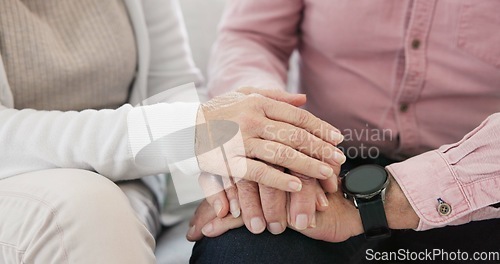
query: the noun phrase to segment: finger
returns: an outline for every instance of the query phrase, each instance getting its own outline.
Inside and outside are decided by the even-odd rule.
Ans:
[[[289,215],[290,217],[289,221],[290,225],[294,226],[298,230],[303,230],[311,226],[315,228],[315,217],[317,197],[317,184],[316,179],[311,178],[297,173],[292,174],[300,177],[303,183],[303,187],[300,192],[292,193],[290,195]]]
[[[227,199],[229,202],[229,209],[231,214],[234,218],[238,218],[240,216],[241,212],[238,198],[237,189],[236,185],[233,183],[232,178],[222,177],[222,179]]]
[[[269,101],[273,99],[266,98],[262,106],[266,116],[271,119],[291,124],[304,129],[318,137],[334,145],[337,145],[342,142],[344,138],[341,134],[339,130],[326,122],[316,117],[307,111],[303,109],[278,101]]]
[[[203,173],[198,180],[201,187],[204,192],[206,199],[208,203],[213,209],[217,217],[223,217],[227,215],[229,211],[229,203],[222,185],[221,182],[220,176],[218,176],[206,173]]]
[[[247,169],[243,172],[246,174],[241,175],[242,171],[238,170],[234,170],[234,176],[240,178],[250,181],[256,182],[271,187],[281,190],[291,192],[296,192],[301,190],[302,184],[300,180],[296,177],[278,170],[260,161],[255,160],[251,159],[246,159]],[[237,197],[241,197],[240,193]],[[240,200],[240,207],[241,205],[241,198]],[[239,192],[239,186],[238,189]]]
[[[316,210],[319,211],[326,211],[329,207],[329,202],[324,190],[323,189],[319,181],[316,181],[315,187],[316,193]]]
[[[337,182],[338,177],[335,176],[325,180],[320,180],[319,182],[324,192],[329,193],[335,193],[338,189],[338,180]]]
[[[282,122],[270,121],[265,124],[263,129],[259,130],[258,136],[266,140],[278,142],[288,146],[321,161],[340,167],[346,160],[344,153],[333,144],[318,137],[304,129]]]
[[[238,89],[238,91],[247,95],[254,94],[259,94],[266,97],[279,101],[287,103],[296,106],[301,106],[305,104],[306,102],[306,95],[304,94],[294,94],[290,93],[280,90],[273,90],[261,89],[250,87],[246,87]]]
[[[333,166],[335,176],[336,175],[338,176],[336,177],[332,177],[325,180],[321,180],[319,181],[322,187],[324,192],[329,193],[334,193],[338,191],[338,187],[340,183],[340,173],[341,167],[339,166]]]
[[[202,229],[202,233],[207,237],[216,237],[223,234],[229,230],[238,228],[244,225],[244,223],[241,217],[239,218],[234,218],[231,216],[227,216],[227,217],[220,219],[222,218],[217,218],[206,224]]]
[[[260,200],[265,219],[267,223],[267,228],[271,233],[276,235],[282,233],[286,229],[287,223],[286,198],[287,200],[286,193],[283,191],[279,190],[262,185],[259,185]]]
[[[242,180],[236,183],[238,190],[238,195],[240,203],[241,209],[241,215],[246,226],[249,231],[255,234],[262,233],[266,227],[264,217],[261,206],[258,183]]]
[[[251,158],[256,158],[265,162],[289,169],[313,178],[326,179],[334,176],[334,170],[331,165],[306,155],[288,146],[276,142],[259,139],[252,139],[248,141],[247,156]]]
[[[202,232],[202,228],[208,223],[214,219],[217,218],[212,208],[208,202],[205,199],[197,208],[195,213],[191,219],[189,225],[190,227],[186,236],[189,241],[196,241],[202,238],[203,236]]]

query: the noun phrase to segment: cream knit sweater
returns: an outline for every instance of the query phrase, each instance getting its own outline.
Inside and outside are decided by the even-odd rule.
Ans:
[[[124,104],[127,100],[137,65],[137,55],[134,35],[123,0],[73,0],[49,1],[4,0],[0,2],[0,49],[7,75],[14,97],[14,105],[16,109],[30,108],[41,110],[72,110],[116,108]]]

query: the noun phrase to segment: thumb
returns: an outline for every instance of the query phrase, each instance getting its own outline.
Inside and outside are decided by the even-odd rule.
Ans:
[[[290,93],[280,90],[269,90],[261,89],[250,87],[246,87],[238,89],[238,92],[248,95],[251,94],[259,94],[266,97],[279,101],[287,103],[298,107],[303,105],[305,104],[307,99],[305,94],[294,94]]]

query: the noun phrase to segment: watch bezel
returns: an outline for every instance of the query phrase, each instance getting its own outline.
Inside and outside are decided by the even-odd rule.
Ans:
[[[355,199],[369,200],[380,194],[383,201],[385,201],[385,190],[386,190],[389,183],[389,176],[387,172],[384,167],[377,165],[372,164],[368,165],[362,165],[363,167],[370,166],[379,169],[383,171],[386,178],[384,182],[380,188],[374,192],[367,194],[362,194],[353,192],[348,189],[346,185],[346,179],[352,171],[350,171],[343,176],[341,182],[341,187],[344,194],[344,197],[348,199],[351,198],[353,199],[355,204],[357,203]]]

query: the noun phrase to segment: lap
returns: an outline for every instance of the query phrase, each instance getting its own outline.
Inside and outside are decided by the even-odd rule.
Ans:
[[[266,231],[259,235],[254,235],[244,227],[229,231],[218,238],[204,238],[195,245],[190,263],[319,263],[346,263],[363,253],[366,248],[373,247],[373,243],[367,241],[361,236],[356,237],[342,243],[332,243],[311,239],[293,230],[288,229],[283,233],[279,235],[274,235]]]
[[[140,220],[145,223],[150,231],[155,234],[160,230],[158,201],[152,192],[141,179],[114,183],[105,177],[94,172],[78,169],[51,169],[49,170],[38,171],[17,175],[6,179],[0,180],[0,199],[8,197],[16,197],[16,199],[25,199],[30,201],[49,205],[57,209],[61,204],[76,203],[88,204],[89,200],[105,200],[113,196],[129,201],[130,205]]]
[[[81,221],[82,216],[101,218],[102,212],[109,211],[116,211],[120,215],[128,215],[133,218],[137,217],[148,229],[154,236],[160,230],[158,205],[153,194],[141,180],[137,180],[115,183],[103,176],[90,171],[77,169],[52,169],[22,174],[0,180],[0,227],[17,232],[22,229],[26,231],[26,226],[42,224],[37,220],[46,219],[51,215],[73,220],[75,222]],[[12,236],[6,236],[7,231],[0,235],[0,241],[12,240]]]
[[[485,221],[474,222],[460,226],[452,226],[421,232],[409,230],[398,230],[388,239],[377,241],[367,241],[362,235],[350,239],[342,243],[332,243],[310,239],[295,231],[288,229],[282,234],[275,236],[266,231],[259,235],[252,234],[243,227],[228,232],[218,238],[204,238],[195,245],[190,263],[364,263],[367,256],[367,249],[371,249],[375,252],[396,252],[400,249],[404,249],[410,252],[425,252],[426,250],[441,249],[445,252],[467,252],[470,257],[476,252],[498,252],[498,241],[500,241],[500,219]]]
[[[73,169],[54,169],[23,174],[0,180],[0,263],[4,258],[11,261],[23,259],[51,259],[50,263],[64,263],[69,259],[88,260],[97,258],[102,259],[118,259],[128,256],[132,259],[151,259],[154,246],[153,238],[145,227],[146,223],[139,221],[153,217],[150,210],[134,210],[138,208],[149,208],[151,202],[148,190],[140,180],[123,183],[123,188],[101,175],[89,171]],[[117,250],[127,250],[127,255],[123,252],[117,255]],[[142,213],[148,216],[137,217]]]

